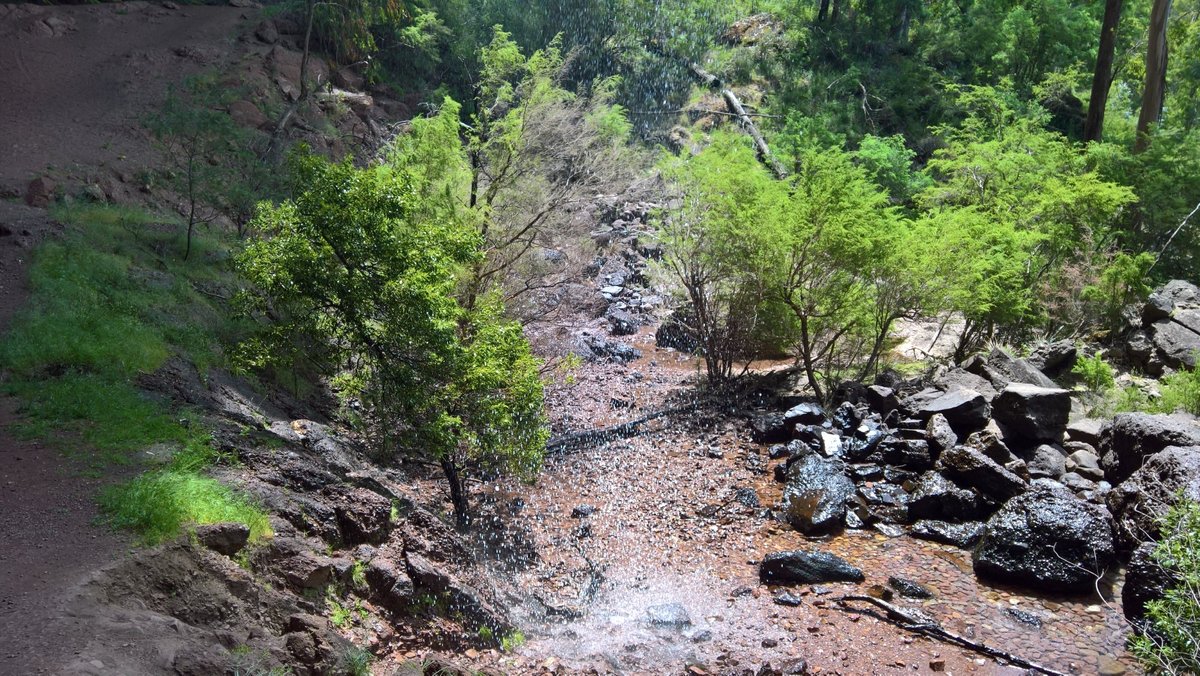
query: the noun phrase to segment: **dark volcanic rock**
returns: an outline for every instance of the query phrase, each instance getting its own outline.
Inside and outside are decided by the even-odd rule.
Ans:
[[[640,320],[634,315],[628,311],[610,307],[605,316],[609,323],[610,327],[610,333],[615,336],[624,336],[636,334],[640,325]]]
[[[1133,552],[1126,570],[1125,580],[1121,592],[1122,609],[1125,617],[1136,626],[1146,619],[1146,603],[1162,598],[1166,590],[1179,582],[1177,576],[1166,570],[1155,561],[1152,554],[1158,543],[1146,542],[1137,546]]]
[[[1065,339],[1041,345],[1029,357],[1028,362],[1048,376],[1052,376],[1069,369],[1074,365],[1077,357],[1077,349],[1073,340]]]
[[[1141,467],[1146,458],[1170,446],[1200,446],[1200,425],[1194,421],[1173,416],[1138,413],[1123,413],[1118,415],[1103,429],[1099,448],[1106,476],[1114,485],[1123,481]]]
[[[982,538],[973,555],[974,570],[978,576],[1054,591],[1090,589],[1115,558],[1111,519],[1106,510],[1099,506],[1081,501],[1059,484],[1048,480],[1039,480],[1033,484],[1028,492],[1009,501],[986,524]]]
[[[1049,444],[1041,444],[1033,452],[1027,462],[1028,474],[1033,478],[1044,478],[1059,479],[1066,471],[1066,456],[1058,446]]]
[[[797,550],[774,553],[765,557],[760,565],[759,576],[761,582],[779,584],[813,584],[838,581],[861,582],[865,579],[863,572],[838,556],[825,552],[811,550],[807,551]]]
[[[1026,482],[976,449],[966,446],[959,445],[946,450],[942,453],[937,466],[943,474],[961,484],[970,486],[985,494],[1002,501],[1020,494],[1026,489]]]
[[[387,538],[390,528],[391,502],[379,494],[365,489],[358,488],[349,491],[347,495],[341,498],[335,509],[337,519],[344,544],[350,546],[366,543],[373,544],[380,544]]]
[[[1057,388],[1057,384],[1031,363],[1023,359],[1014,357],[1001,348],[996,348],[987,356],[985,376],[989,378],[995,387],[1002,388],[1012,383],[1027,384],[1045,388]]]
[[[892,465],[901,466],[916,471],[921,471],[929,469],[933,466],[933,459],[929,443],[922,439],[899,439],[893,438],[883,441],[880,446],[885,462]]]
[[[786,425],[783,414],[776,412],[761,412],[753,415],[749,420],[752,438],[755,443],[765,444],[787,442],[791,437],[790,426]]]
[[[1122,550],[1129,551],[1142,542],[1160,538],[1158,521],[1181,496],[1186,500],[1200,501],[1200,446],[1186,447],[1170,447],[1150,457],[1140,469],[1110,492],[1107,497],[1107,504],[1115,519],[1118,542]]]
[[[219,553],[232,557],[244,548],[248,541],[250,534],[250,527],[240,523],[218,523],[216,524],[204,525],[196,527],[195,532],[196,537],[200,544]]]
[[[907,579],[891,575],[888,579],[888,585],[898,592],[902,596],[908,598],[925,599],[932,598],[933,594],[925,587],[917,583]]]
[[[1085,418],[1068,423],[1066,430],[1071,441],[1085,443],[1095,446],[1099,444],[1101,434],[1105,421],[1097,418]]]
[[[415,594],[414,584],[407,572],[405,564],[386,555],[378,555],[370,561],[365,570],[365,578],[372,593],[381,604],[394,611],[400,611],[413,601]]]
[[[1057,388],[1046,388],[1020,383],[1011,383],[1003,390],[993,403],[993,417],[1004,429],[1006,436],[1033,441],[1055,441],[1061,439],[1069,418],[1071,403],[1069,391]]]
[[[899,399],[892,388],[879,385],[873,385],[866,388],[865,395],[868,405],[874,410],[884,414],[897,409],[900,405]]]
[[[855,485],[843,472],[841,463],[810,455],[793,464],[787,471],[788,481],[784,489],[783,503],[787,521],[798,530],[806,534],[824,533],[837,529],[843,524],[846,514],[846,503],[854,496]]]
[[[1192,369],[1196,367],[1196,355],[1200,350],[1200,311],[1193,310],[1177,311],[1171,318],[1155,322],[1148,329],[1150,339],[1162,360],[1166,365],[1176,369]]]
[[[973,548],[982,536],[985,525],[981,522],[950,523],[938,520],[923,520],[915,523],[910,531],[910,535],[917,538],[928,540],[967,549]]]
[[[915,412],[921,420],[928,420],[935,414],[943,415],[957,434],[964,436],[975,430],[982,428],[987,422],[991,412],[990,407],[983,395],[972,390],[957,389],[946,393],[930,401],[923,403]]]
[[[935,458],[943,452],[958,443],[958,437],[945,417],[940,414],[935,414],[929,419],[926,429],[926,434],[930,451]]]
[[[826,417],[825,411],[818,404],[810,403],[801,403],[787,410],[784,414],[784,424],[790,428],[795,425],[820,425],[825,421]]]
[[[971,490],[961,488],[937,472],[930,471],[921,476],[910,496],[908,507],[909,514],[914,518],[956,521],[974,520],[986,516],[987,511],[986,506],[977,493]]]

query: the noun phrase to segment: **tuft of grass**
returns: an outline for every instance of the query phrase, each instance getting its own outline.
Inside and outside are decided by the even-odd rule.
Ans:
[[[342,656],[339,665],[343,671],[351,676],[370,676],[370,668],[374,658],[371,652],[363,648],[355,646],[348,649]]]
[[[512,632],[502,637],[500,641],[501,650],[504,652],[512,652],[523,646],[526,641],[525,635],[520,630],[513,630]]]

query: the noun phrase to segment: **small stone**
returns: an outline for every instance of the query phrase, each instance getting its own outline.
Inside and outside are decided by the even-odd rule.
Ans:
[[[778,641],[774,639],[768,639],[762,639],[761,646],[764,648],[774,648],[778,646]]]
[[[946,664],[945,660],[940,659],[936,659],[929,662],[929,667],[930,671],[935,672],[945,672]]]
[[[773,598],[775,604],[790,607],[796,607],[802,604],[802,598],[787,591],[782,591]]]

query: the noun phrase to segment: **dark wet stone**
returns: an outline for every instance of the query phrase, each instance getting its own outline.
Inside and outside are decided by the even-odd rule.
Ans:
[[[1030,478],[1044,478],[1059,479],[1066,471],[1066,458],[1062,449],[1055,445],[1041,444],[1033,452],[1026,464]]]
[[[947,449],[951,448],[958,443],[958,437],[945,417],[940,414],[935,414],[930,418],[925,430],[931,455],[935,458]]]
[[[742,487],[735,490],[734,495],[734,499],[740,504],[746,507],[753,508],[757,508],[761,506],[759,499],[755,491],[751,488]]]
[[[876,523],[873,527],[879,532],[887,537],[892,538],[903,536],[905,531],[898,526],[886,523]]]
[[[668,603],[647,607],[647,622],[654,626],[681,628],[691,625],[691,619],[686,609],[680,603]]]
[[[1006,608],[1006,613],[1021,623],[1031,626],[1040,628],[1043,624],[1041,618],[1029,612],[1013,607]]]
[[[937,464],[938,469],[946,476],[960,484],[972,487],[983,493],[999,500],[1004,500],[1020,494],[1026,489],[1026,482],[976,449],[959,445],[942,452]]]
[[[773,553],[764,558],[760,565],[759,575],[761,582],[779,584],[808,584],[845,581],[850,582],[862,582],[865,578],[861,570],[853,566],[843,559],[828,552],[795,550]]]
[[[1154,542],[1146,542],[1139,545],[1134,549],[1127,567],[1124,584],[1121,593],[1123,613],[1128,620],[1136,625],[1146,620],[1146,603],[1163,598],[1167,589],[1179,583],[1177,576],[1166,570],[1153,559],[1153,552],[1158,544]]]
[[[789,450],[787,446],[783,444],[774,444],[768,448],[768,457],[771,459],[780,459],[789,456]]]
[[[958,435],[965,435],[984,426],[990,417],[991,408],[983,395],[972,390],[962,389],[955,389],[921,405],[914,410],[922,421],[927,421],[935,414],[942,414]]]
[[[834,427],[843,434],[850,434],[858,427],[862,420],[862,416],[854,405],[847,401],[840,404],[834,412],[832,419]]]
[[[887,584],[902,596],[907,598],[924,599],[932,598],[933,594],[926,588],[918,583],[896,576],[890,576]]]
[[[594,505],[586,504],[580,504],[573,508],[571,512],[571,518],[583,518],[591,515],[597,511],[597,509]]]
[[[1028,361],[1011,355],[1006,351],[1000,348],[996,348],[987,356],[986,366],[982,375],[990,380],[996,388],[1000,389],[1012,383],[1033,385],[1044,388],[1057,388],[1056,384],[1039,369]]]
[[[1110,492],[1107,497],[1107,505],[1115,520],[1119,548],[1127,552],[1133,550],[1140,542],[1159,539],[1161,535],[1159,521],[1180,496],[1187,500],[1200,501],[1200,446],[1170,447],[1150,457],[1140,469]]]
[[[879,451],[879,446],[889,436],[884,430],[876,428],[861,434],[856,434],[854,438],[847,440],[844,446],[844,456],[852,462],[882,462],[882,455]]]
[[[982,536],[985,524],[978,522],[952,523],[936,520],[922,520],[915,523],[910,530],[910,536],[966,549],[973,548]]]
[[[1041,344],[1030,356],[1027,361],[1046,375],[1051,377],[1068,370],[1073,366],[1077,358],[1077,349],[1074,341],[1067,339]]]
[[[883,454],[884,459],[888,464],[900,466],[916,471],[921,471],[929,469],[933,466],[933,459],[929,444],[924,438],[924,433],[920,432],[921,438],[913,439],[898,439],[894,438],[886,440],[880,444],[880,450]]]
[[[876,481],[884,480],[884,469],[878,465],[866,463],[851,465],[849,469],[851,477],[857,482]]]
[[[802,605],[803,601],[801,597],[793,594],[791,592],[784,590],[775,596],[773,600],[774,604],[792,607],[796,607]]]
[[[855,485],[843,472],[841,463],[812,455],[804,458],[792,465],[787,472],[787,483],[784,489],[783,500],[787,521],[798,530],[806,534],[816,534],[829,532],[838,528],[843,524],[846,514],[846,503],[854,496]]]
[[[955,521],[978,519],[987,513],[986,505],[975,491],[959,487],[938,473],[933,471],[924,473],[917,482],[908,502],[908,509],[911,516],[918,519],[933,519]]]
[[[760,412],[750,417],[750,426],[752,438],[755,443],[769,444],[774,443],[785,443],[791,438],[790,427],[784,423],[784,414],[776,412]]]
[[[1070,392],[1056,387],[1042,387],[1021,383],[1010,383],[998,396],[993,403],[992,415],[1005,431],[1005,437],[1033,441],[1054,441],[1061,440],[1067,424],[1071,408]]]
[[[1080,591],[1092,588],[1097,577],[1101,577],[1115,558],[1111,519],[1105,508],[1079,500],[1060,484],[1045,479],[1034,482],[1026,493],[1009,501],[986,524],[983,535],[973,554],[974,570],[979,576],[1052,591]]]
[[[789,409],[783,414],[784,420],[784,424],[789,427],[799,424],[802,425],[820,425],[826,421],[826,415],[824,409],[815,403],[801,403]]]
[[[1106,476],[1114,485],[1125,480],[1141,467],[1146,458],[1170,446],[1200,446],[1200,425],[1196,421],[1168,415],[1156,415],[1141,413],[1120,413],[1102,429],[1099,450]]]
[[[865,395],[868,405],[874,410],[884,415],[885,414],[900,407],[899,399],[892,388],[879,385],[874,385],[866,388]]]

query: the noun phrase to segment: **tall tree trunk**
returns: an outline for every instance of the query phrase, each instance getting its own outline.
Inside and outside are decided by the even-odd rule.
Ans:
[[[304,39],[300,73],[300,89],[299,100],[302,101],[306,99],[308,95],[308,84],[307,73],[311,47],[311,36],[314,22],[315,4],[315,0],[306,0],[306,26]]]
[[[1141,152],[1148,146],[1150,126],[1161,119],[1164,102],[1168,53],[1167,36],[1167,29],[1171,0],[1154,0],[1150,18],[1146,64],[1146,76],[1141,109],[1137,126],[1137,137],[1133,152]]]
[[[819,24],[820,23],[824,22],[828,14],[830,0],[821,0],[818,13],[816,20]]]
[[[469,513],[469,504],[459,469],[454,461],[449,457],[444,457],[440,462],[444,475],[449,485],[455,517],[456,526],[461,528],[467,526]]]
[[[1101,141],[1108,95],[1112,81],[1112,71],[1116,35],[1123,6],[1123,0],[1106,0],[1098,51],[1092,84],[1091,95],[1084,131],[1084,142]]]

